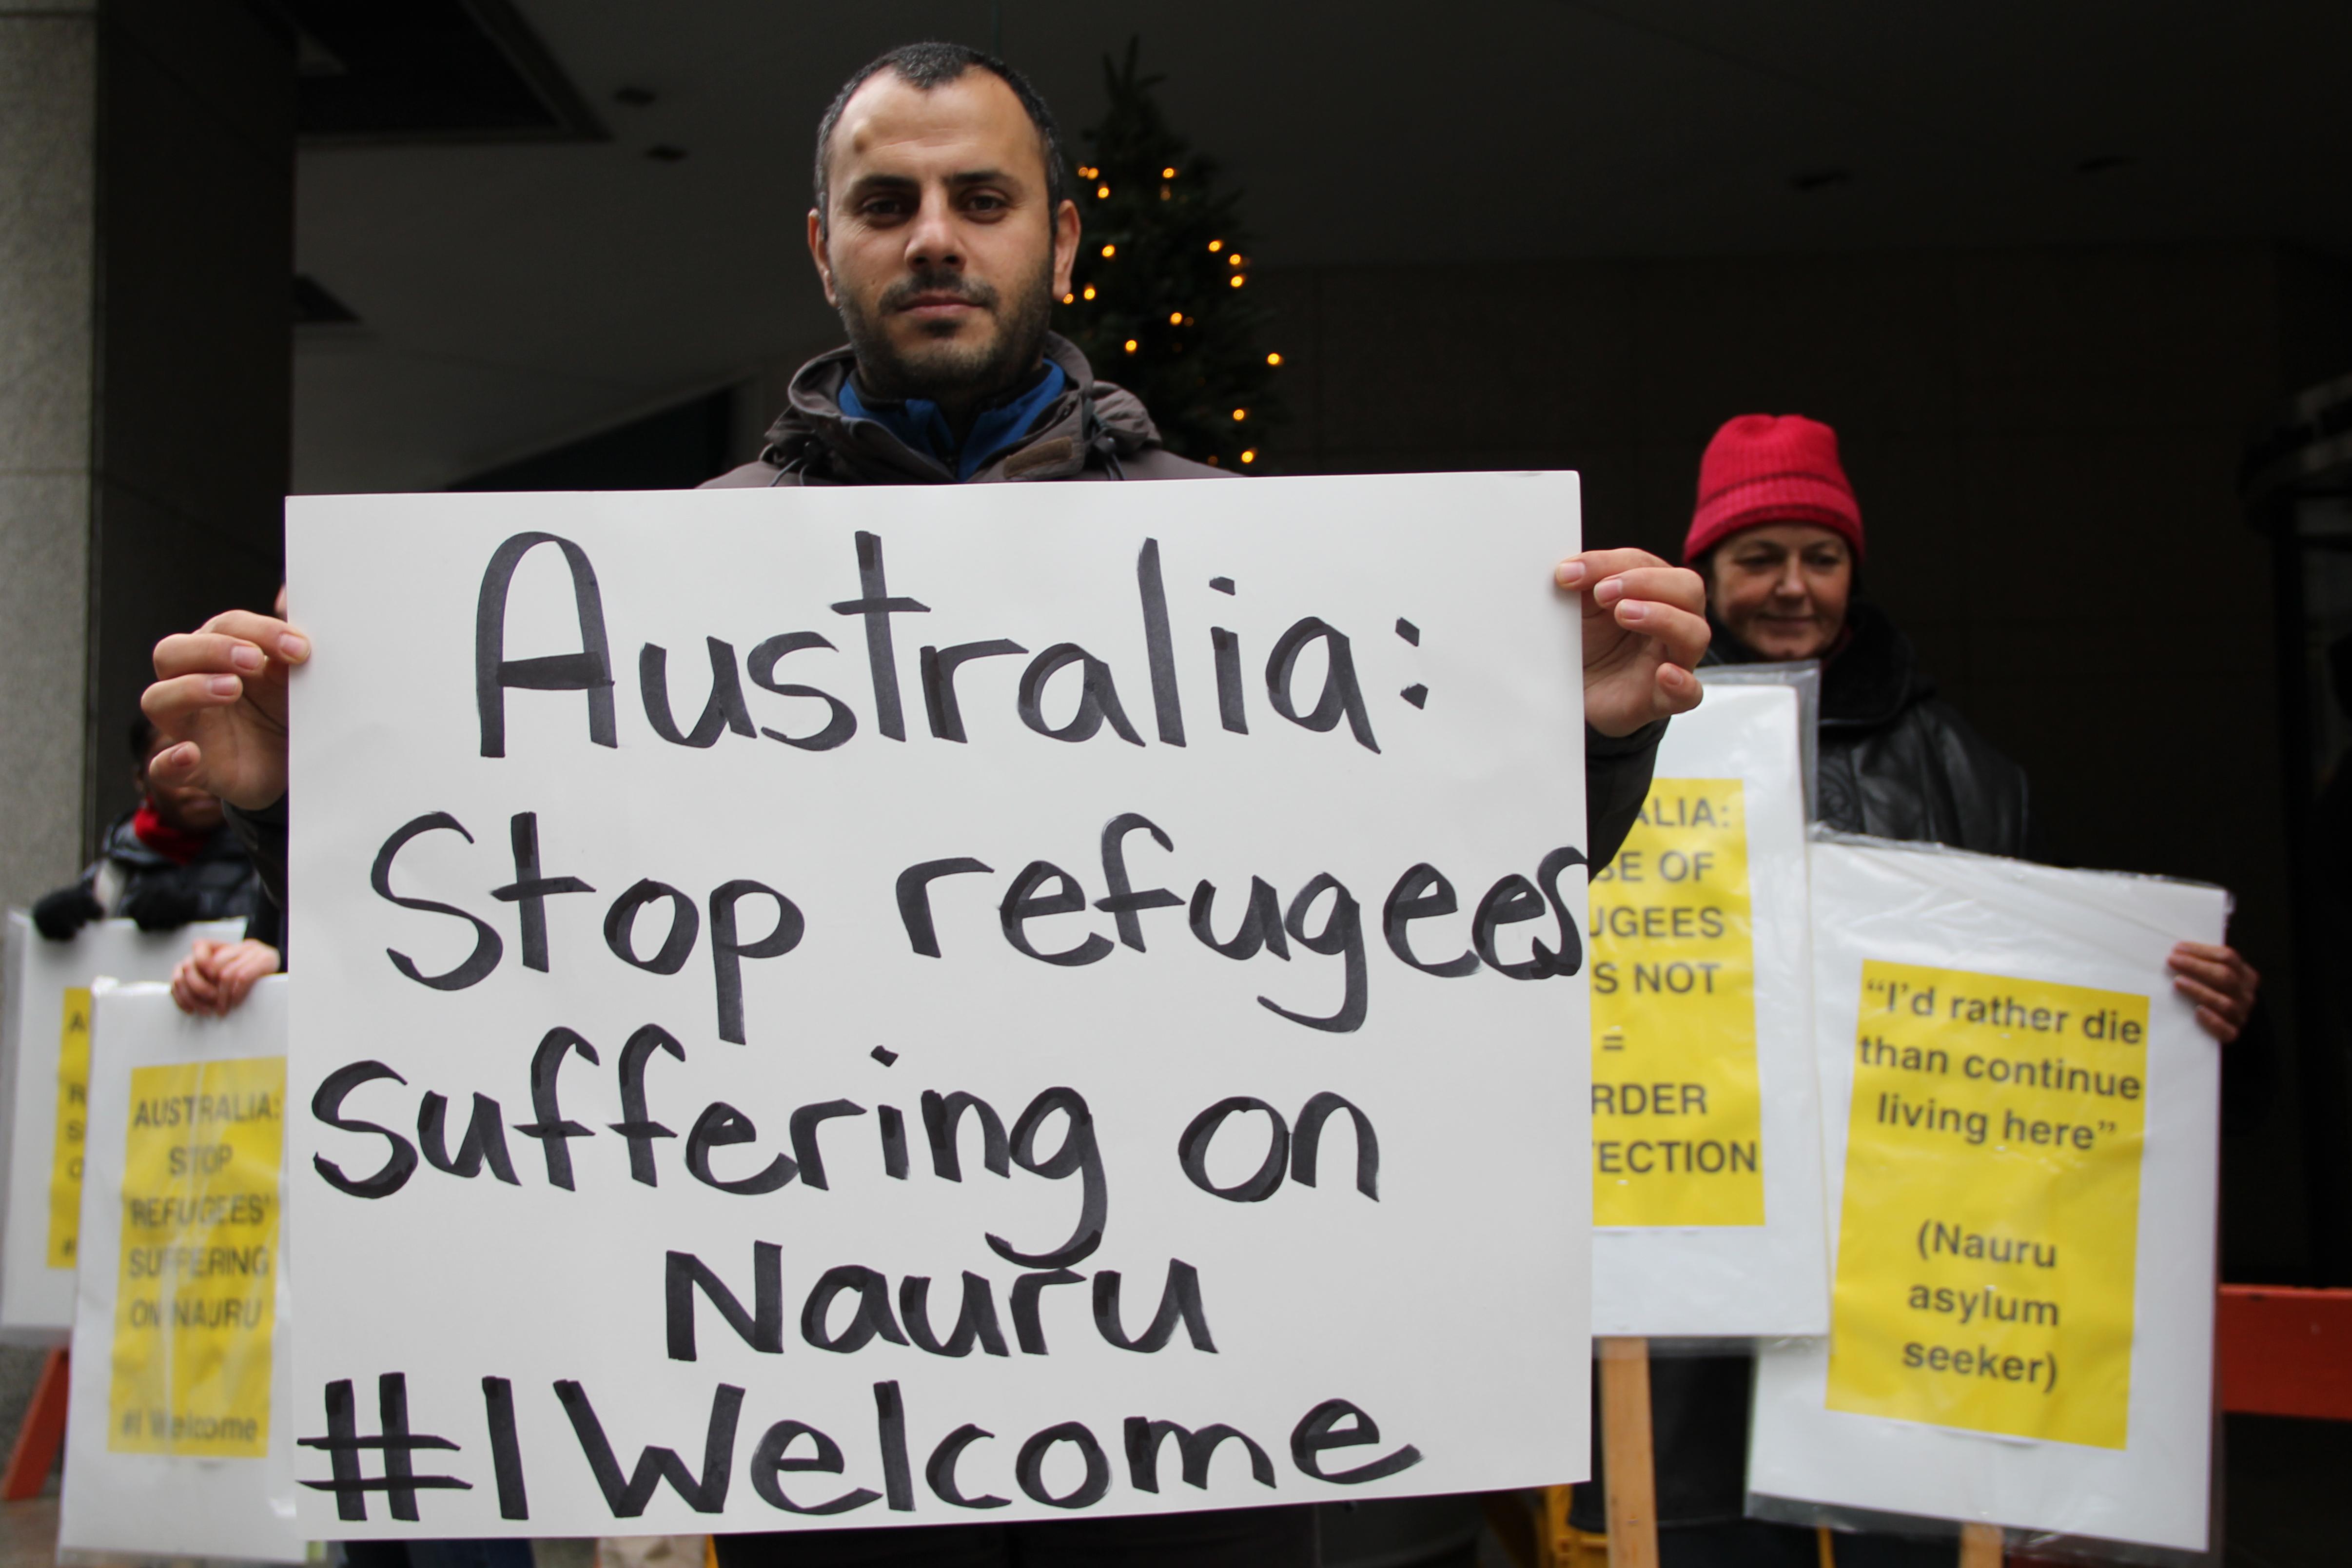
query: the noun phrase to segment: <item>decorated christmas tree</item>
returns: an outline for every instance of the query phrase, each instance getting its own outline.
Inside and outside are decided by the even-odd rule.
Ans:
[[[1075,191],[1085,226],[1071,288],[1056,310],[1056,328],[1080,346],[1099,375],[1141,396],[1171,451],[1233,469],[1261,464],[1267,457],[1264,437],[1280,415],[1274,384],[1283,358],[1263,338],[1271,314],[1249,285],[1249,238],[1236,218],[1240,193],[1217,188],[1218,167],[1169,126],[1151,93],[1161,79],[1139,75],[1138,41],[1130,41],[1123,66],[1103,60],[1109,104],[1099,124],[1087,129],[1092,154],[1077,164]]]

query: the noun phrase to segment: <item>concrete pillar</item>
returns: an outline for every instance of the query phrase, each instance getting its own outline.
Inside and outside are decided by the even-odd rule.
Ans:
[[[0,806],[8,819],[0,835],[0,903],[20,904],[70,876],[85,842],[84,762],[89,648],[96,213],[97,27],[94,8],[32,7],[0,0]]]
[[[125,738],[155,638],[234,604],[268,606],[279,574],[281,502],[289,463],[293,106],[292,45],[259,7],[234,0],[0,0],[0,903],[21,904],[71,878],[106,821],[131,803]]]
[[[234,604],[268,607],[278,580],[289,434],[293,72],[291,40],[243,0],[0,0],[0,904],[20,905],[72,879],[107,821],[132,803],[126,737],[155,639]],[[39,1356],[0,1351],[0,1446],[13,1438]]]

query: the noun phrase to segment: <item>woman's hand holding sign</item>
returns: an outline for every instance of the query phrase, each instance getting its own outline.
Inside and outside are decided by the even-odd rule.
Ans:
[[[151,773],[170,784],[194,784],[245,810],[267,808],[287,792],[287,679],[289,669],[310,658],[309,641],[281,619],[243,610],[212,616],[197,632],[170,636],[157,645],[152,658],[158,680],[142,694],[142,708],[172,744],[157,753],[149,763]]]
[[[2168,960],[2176,992],[2194,1005],[2199,1024],[2222,1045],[2233,1042],[2244,1027],[2254,1007],[2261,976],[2244,958],[2229,946],[2183,941],[2176,945]]]
[[[1693,669],[1708,647],[1711,635],[1704,615],[1705,589],[1699,575],[1638,549],[1591,550],[1563,561],[1555,571],[1558,586],[1583,594],[1584,713],[1589,726],[1606,736],[1622,737],[1656,720],[1697,707],[1702,690]]]

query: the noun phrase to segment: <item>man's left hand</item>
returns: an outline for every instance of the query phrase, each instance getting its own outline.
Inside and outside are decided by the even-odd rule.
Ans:
[[[1696,572],[1673,566],[1643,550],[1618,549],[1583,552],[1559,563],[1554,577],[1559,587],[1580,593],[1583,605],[1584,709],[1587,724],[1606,736],[1622,737],[1658,719],[1694,709],[1701,700],[1701,686],[1693,670],[1710,643],[1703,583]]]
[[[2197,1022],[2219,1041],[2227,1045],[2237,1038],[2252,1009],[2260,984],[2260,974],[2231,947],[2183,941],[2176,945],[2167,961],[2176,991],[2195,1005]]]

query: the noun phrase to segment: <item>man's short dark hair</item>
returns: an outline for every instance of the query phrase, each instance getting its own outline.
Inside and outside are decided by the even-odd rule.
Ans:
[[[1045,163],[1049,215],[1068,196],[1068,175],[1057,125],[1050,109],[1024,76],[996,58],[959,44],[925,41],[891,49],[863,67],[845,81],[821,118],[816,139],[814,176],[814,197],[822,226],[829,226],[829,150],[838,121],[849,100],[872,78],[887,69],[919,89],[927,92],[954,81],[976,67],[998,76],[1014,94],[1039,136]]]

